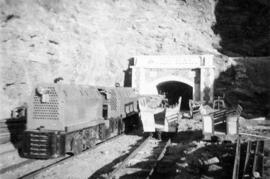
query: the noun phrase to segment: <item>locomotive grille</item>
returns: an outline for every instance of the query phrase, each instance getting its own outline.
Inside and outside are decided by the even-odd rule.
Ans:
[[[36,95],[34,96],[33,109],[33,119],[40,120],[59,120],[59,106],[58,97],[57,95],[54,87],[48,87],[48,89],[49,101],[45,103],[41,102],[41,96]]]
[[[45,133],[30,133],[29,136],[30,144],[29,148],[29,152],[31,156],[40,156],[40,157],[49,155],[49,135]]]

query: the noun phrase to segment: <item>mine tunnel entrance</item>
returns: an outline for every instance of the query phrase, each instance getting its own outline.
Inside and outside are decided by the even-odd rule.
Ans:
[[[176,81],[167,81],[165,82],[159,83],[157,86],[158,93],[161,94],[165,94],[165,95],[168,100],[169,105],[176,105],[178,102],[179,97],[182,96],[182,99],[181,110],[188,110],[189,108],[189,99],[192,99],[193,95],[193,91],[192,87],[184,83],[183,83]]]

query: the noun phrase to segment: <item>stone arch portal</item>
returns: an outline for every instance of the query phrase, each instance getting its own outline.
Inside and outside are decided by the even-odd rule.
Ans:
[[[134,63],[132,67],[132,87],[136,89],[137,93],[141,95],[158,94],[166,92],[172,103],[176,100],[178,100],[179,95],[183,95],[182,99],[184,99],[184,108],[187,108],[188,99],[192,99],[196,101],[201,101],[212,102],[213,98],[214,69],[213,62],[213,55],[182,55],[180,56],[139,56],[134,58]]]

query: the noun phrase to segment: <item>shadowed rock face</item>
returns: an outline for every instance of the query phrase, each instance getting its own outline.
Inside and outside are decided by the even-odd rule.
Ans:
[[[225,95],[226,104],[230,106],[235,106],[239,104],[243,107],[243,111],[242,115],[247,118],[261,117],[264,116],[270,118],[270,69],[270,57],[260,58],[252,57],[247,58],[236,58],[228,59],[216,60],[216,66],[223,67],[223,69],[221,68],[217,69],[217,74],[215,82],[215,94],[221,96]],[[227,61],[227,63],[224,62]]]
[[[227,55],[232,56],[270,56],[270,10],[269,1],[259,0],[218,0],[215,11],[216,23],[213,27],[215,33],[219,34],[221,38],[220,46],[220,52]]]
[[[270,83],[269,79],[270,58],[252,58],[252,56],[270,56],[270,6],[269,1],[261,0],[218,0],[215,9],[216,22],[213,28],[214,32],[220,36],[219,52],[228,56],[238,56],[241,58],[234,58],[232,61],[227,58],[216,59],[216,71],[217,75],[215,85],[215,89],[216,95],[226,95],[226,101],[228,105],[233,105],[240,104],[244,107],[243,116],[249,118],[263,116],[270,116]],[[240,57],[250,56],[246,58],[242,58]]]

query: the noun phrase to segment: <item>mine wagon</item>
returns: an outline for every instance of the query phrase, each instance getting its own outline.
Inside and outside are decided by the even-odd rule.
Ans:
[[[144,96],[140,96],[139,99],[140,116],[143,126],[143,131],[149,133],[158,132],[159,134],[163,132],[169,133],[172,132],[177,132],[178,128],[178,122],[180,114],[180,106],[181,102],[179,100],[179,104],[173,108],[167,108],[166,101],[166,99],[161,95],[146,95]]]
[[[233,140],[238,136],[239,132],[239,119],[243,108],[239,105],[236,106],[238,107],[230,109],[226,108],[227,109],[216,110],[208,114],[202,114],[203,130],[204,139],[208,140],[214,137],[215,136],[224,139]]]

